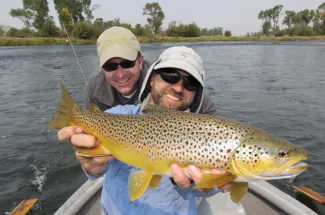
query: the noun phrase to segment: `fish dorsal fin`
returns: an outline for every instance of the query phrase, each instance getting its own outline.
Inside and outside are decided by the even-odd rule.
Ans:
[[[102,112],[98,106],[95,104],[93,103],[89,105],[89,111],[92,112]]]
[[[179,111],[174,109],[168,108],[162,106],[156,105],[148,104],[143,107],[142,112],[144,114],[149,114],[164,113],[168,113],[179,112]]]
[[[238,203],[247,192],[248,190],[248,182],[232,182],[231,186],[230,193],[231,198],[234,203]]]
[[[139,171],[132,171],[129,176],[128,180],[129,194],[130,201],[133,201],[139,198],[146,190],[150,183],[153,175],[148,172],[141,170],[137,170]]]

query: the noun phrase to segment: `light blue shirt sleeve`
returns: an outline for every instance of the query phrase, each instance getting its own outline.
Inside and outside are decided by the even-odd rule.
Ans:
[[[136,104],[138,105],[119,105],[112,108],[108,109],[104,111],[105,113],[118,114],[139,114],[140,110],[141,104]]]

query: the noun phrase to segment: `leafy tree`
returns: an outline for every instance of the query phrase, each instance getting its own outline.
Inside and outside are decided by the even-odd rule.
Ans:
[[[283,24],[287,25],[289,29],[291,28],[294,23],[294,17],[296,16],[296,12],[294,11],[290,11],[286,10],[285,12],[286,16],[285,16],[282,24]]]
[[[271,9],[266,10],[264,11],[260,11],[260,13],[258,15],[258,19],[264,20],[264,23],[269,23],[272,27],[272,21],[273,23],[273,30],[276,31],[279,29],[278,22],[279,17],[281,12],[283,8],[283,5],[277,5]],[[269,24],[264,24],[267,25]]]
[[[47,0],[22,0],[23,2],[23,8],[21,9],[11,9],[10,14],[13,17],[19,18],[24,24],[28,28],[32,26],[36,28],[36,29],[40,29],[44,23],[48,18],[48,13],[49,11],[48,4]]]
[[[128,29],[132,31],[133,32],[134,30],[131,25],[132,24],[127,23],[123,23],[119,21],[121,20],[118,18],[116,19],[107,21],[103,23],[103,30],[105,30],[114,26],[120,26]]]
[[[169,24],[168,29],[167,27],[166,34],[169,36],[175,36],[175,37],[180,35],[178,25],[177,27],[177,22],[175,21],[171,21]]]
[[[61,21],[61,25],[63,25],[66,29],[68,33],[72,33],[71,32],[73,28],[73,22],[71,13],[70,13],[68,8],[62,8],[62,9],[59,15],[59,20]]]
[[[287,33],[287,31],[283,29],[284,30],[280,30],[275,33],[276,38],[277,37],[281,37],[286,35]]]
[[[51,18],[47,19],[44,23],[42,27],[39,31],[39,36],[44,37],[54,37],[59,36],[59,28],[55,25],[55,21],[54,23],[52,16]]]
[[[188,37],[199,37],[201,35],[200,28],[195,24],[197,23],[192,22],[194,23],[189,24],[185,26],[185,31],[183,36]]]
[[[315,33],[312,27],[309,26],[304,24],[297,24],[289,30],[289,35],[292,36],[314,36],[315,34]]]
[[[267,21],[265,21],[262,26],[262,30],[263,34],[268,36],[272,27],[271,23]]]
[[[224,34],[224,36],[229,37],[233,36],[232,35],[232,32],[228,30],[226,30]]]
[[[116,19],[107,21],[103,23],[103,30],[105,30],[114,26],[119,26],[121,25],[120,20],[119,18]]]
[[[325,34],[325,2],[319,6],[315,13],[315,15],[313,19],[313,23],[314,25],[313,27],[315,32],[319,35]]]
[[[173,21],[169,23],[169,26],[167,30],[166,31],[167,36],[176,37],[197,37],[201,35],[201,31],[200,29],[194,22],[190,24],[186,25],[180,23],[178,26],[176,21]]]
[[[103,23],[103,19],[101,18],[97,18],[94,22],[93,24],[97,26],[98,26],[102,27]]]
[[[152,3],[147,3],[143,9],[143,15],[147,15],[148,16],[147,21],[149,25],[153,30],[153,31],[156,35],[161,30],[162,22],[165,17],[164,13],[161,8],[158,2],[154,2]]]
[[[27,37],[31,37],[33,36],[35,32],[31,30],[31,29],[27,27],[21,29],[13,28],[13,27],[9,29],[6,35],[10,37],[19,37],[23,38]]]
[[[134,31],[135,35],[140,36],[145,36],[145,32],[146,32],[145,28],[140,25],[141,24],[136,24],[135,29],[134,27]]]
[[[283,5],[276,5],[275,7],[271,9],[270,16],[273,22],[273,30],[275,31],[279,29],[278,24],[279,17],[281,12],[283,8]]]
[[[73,35],[75,38],[86,39],[91,39],[93,36],[93,29],[92,25],[88,22],[79,22],[75,24],[73,31]]]
[[[86,20],[89,22],[91,22],[94,17],[93,15],[93,11],[94,11],[100,8],[100,5],[97,4],[91,7],[91,0],[83,0],[82,4],[83,6],[83,11],[86,17]]]
[[[59,15],[60,18],[60,12],[61,13],[63,8],[66,8],[70,11],[69,12],[71,15],[73,22],[82,21],[84,21],[84,18],[82,14],[83,10],[83,1],[79,0],[54,0],[54,2],[55,8]],[[61,24],[62,22],[62,20],[60,19]]]
[[[293,20],[295,22],[293,23],[299,24],[303,24],[307,25],[311,22],[315,15],[315,11],[313,10],[310,11],[307,9],[304,10],[297,13]]]
[[[223,28],[221,27],[216,27],[218,28],[213,27],[215,28],[209,29],[205,28],[201,29],[201,35],[204,36],[212,36],[219,35],[223,35]]]
[[[258,19],[265,20],[267,22],[271,22],[271,17],[270,13],[271,15],[271,10],[269,9],[270,10],[260,11],[260,13],[258,15]]]
[[[321,4],[318,8],[319,11],[325,12],[325,2]]]
[[[0,36],[4,36],[5,35],[5,31],[3,26],[1,24],[0,27]]]
[[[34,16],[33,21],[33,25],[36,29],[40,29],[48,18],[48,14],[49,10],[48,5],[48,1],[46,0],[23,0],[23,5],[25,10],[28,10],[32,12]]]
[[[29,10],[23,9],[11,9],[10,12],[10,14],[12,17],[20,19],[27,28],[31,27],[31,22],[33,17],[33,13]]]

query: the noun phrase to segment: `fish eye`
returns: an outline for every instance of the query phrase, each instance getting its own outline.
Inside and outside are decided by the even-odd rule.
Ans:
[[[278,155],[281,157],[286,157],[288,155],[287,151],[281,150],[278,152]]]

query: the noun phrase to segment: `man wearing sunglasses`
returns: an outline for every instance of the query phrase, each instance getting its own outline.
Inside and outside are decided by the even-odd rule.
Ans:
[[[139,97],[140,90],[150,64],[150,63],[145,60],[141,54],[141,47],[135,35],[129,30],[125,28],[116,26],[108,29],[100,35],[97,41],[97,51],[99,59],[99,65],[102,71],[95,72],[89,77],[87,86],[85,88],[85,97],[84,101],[86,110],[87,108],[88,110],[89,104],[94,103],[103,111],[118,105],[133,104],[140,104]],[[200,109],[200,113],[215,115],[216,113],[216,107],[211,98],[206,94]]]
[[[163,176],[161,183],[154,189],[148,188],[144,194],[138,199],[133,202],[129,202],[128,185],[128,177],[131,171],[137,170],[137,168],[126,165],[110,156],[90,159],[76,155],[89,179],[95,179],[105,174],[104,184],[102,189],[101,204],[104,214],[197,214],[196,201],[196,197],[209,197],[219,192],[219,189],[212,189],[192,190],[193,184],[180,166],[173,164],[171,167],[173,178]],[[198,113],[202,105],[204,89],[204,76],[203,63],[199,55],[191,49],[183,46],[181,47],[172,47],[164,51],[159,58],[149,69],[144,80],[139,96],[142,103],[135,105],[120,105],[105,111],[110,113],[127,114],[140,114],[143,107],[147,104],[153,104],[175,109],[182,111],[187,111]],[[97,146],[98,142],[96,142],[94,137],[84,134],[73,135],[71,141],[74,146],[91,147]],[[204,173],[200,168],[191,165],[188,167],[190,175],[194,182],[198,182]],[[65,129],[61,129],[58,136],[60,140],[68,139],[71,135]],[[223,174],[224,172],[213,168],[211,172],[217,174]],[[228,191],[229,184],[221,188]],[[76,128],[75,133],[80,133],[82,129]]]
[[[104,31],[99,37],[97,41],[97,52],[98,54],[100,71],[95,72],[89,77],[87,85],[85,88],[85,108],[88,109],[90,103],[94,103],[103,111],[108,109],[117,105],[132,104],[139,103],[138,97],[141,86],[146,73],[150,65],[150,63],[144,60],[141,54],[141,47],[135,35],[129,29],[114,26]]]

